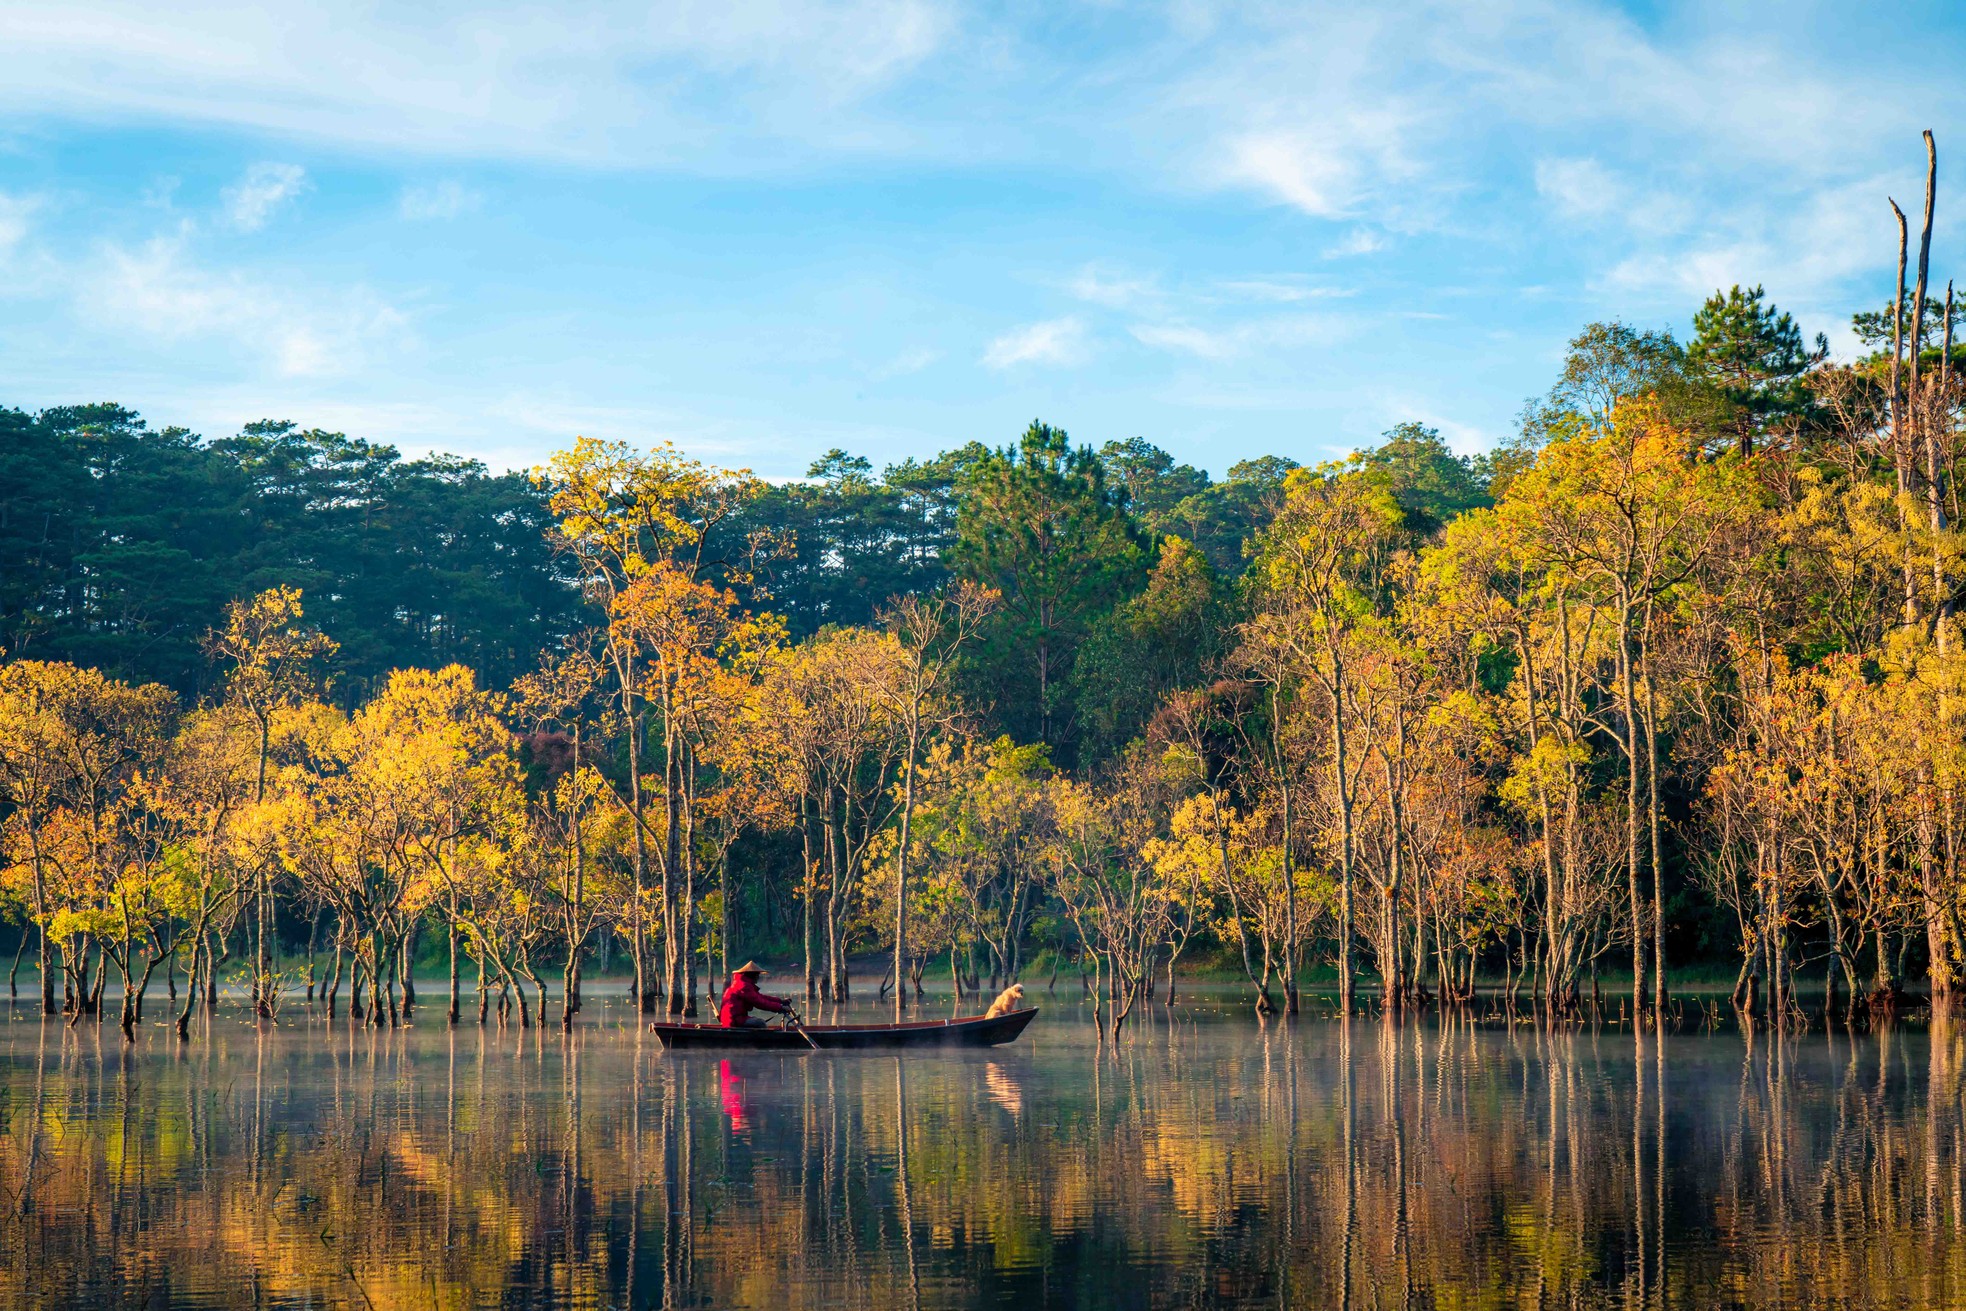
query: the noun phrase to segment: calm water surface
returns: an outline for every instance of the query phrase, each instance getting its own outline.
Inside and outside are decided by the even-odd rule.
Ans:
[[[986,1053],[666,1056],[617,999],[595,999],[577,1032],[444,1026],[434,1007],[411,1030],[379,1034],[293,1013],[266,1030],[227,1010],[182,1048],[160,1027],[127,1049],[113,1025],[75,1031],[0,1009],[0,1306],[980,1307],[1966,1305],[1962,1143],[1966,1033],[1959,1025],[1866,1036],[1671,1035],[1454,1021],[1307,1020],[1263,1027],[1223,998],[1148,1013],[1119,1051],[1097,1047],[1089,1021],[1062,989],[1016,1047]]]

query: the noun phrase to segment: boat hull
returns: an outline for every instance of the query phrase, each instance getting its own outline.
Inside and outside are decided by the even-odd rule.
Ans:
[[[722,1050],[789,1051],[969,1047],[990,1047],[1015,1040],[1038,1012],[1035,1006],[999,1016],[898,1024],[840,1025],[803,1025],[810,1042],[798,1030],[780,1027],[733,1029],[715,1025],[657,1023],[650,1026],[665,1048],[681,1050]]]

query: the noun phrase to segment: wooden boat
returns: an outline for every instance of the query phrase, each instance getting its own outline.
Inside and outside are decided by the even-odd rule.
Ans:
[[[762,1028],[725,1028],[716,1024],[658,1023],[650,1025],[665,1048],[684,1050],[740,1050],[789,1051],[997,1046],[1015,1040],[1038,1012],[1032,1006],[995,1017],[969,1017],[950,1020],[879,1024],[803,1025],[801,1030],[778,1025]]]

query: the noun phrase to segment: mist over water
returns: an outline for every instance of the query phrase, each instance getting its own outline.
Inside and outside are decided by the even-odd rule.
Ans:
[[[112,1026],[45,1024],[22,1003],[0,1014],[0,1304],[25,1307],[910,1306],[1931,1306],[1966,1303],[1962,1139],[1966,1126],[1966,1031],[1956,1023],[1864,1034],[1633,1033],[1430,1015],[1417,1021],[1312,1018],[1261,1025],[1226,995],[1140,1009],[1119,1048],[1101,1047],[1075,993],[1062,988],[1016,1046],[985,1052],[666,1055],[617,995],[592,997],[576,1031],[446,1025],[427,1004],[410,1030],[375,1032],[290,1009],[265,1029],[229,1004],[184,1046],[151,1025],[131,1049]]]

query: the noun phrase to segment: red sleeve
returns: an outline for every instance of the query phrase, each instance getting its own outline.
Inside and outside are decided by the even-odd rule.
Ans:
[[[751,1006],[768,1011],[782,1013],[791,1009],[787,1003],[763,993],[753,985],[747,985],[744,992],[744,998]]]

